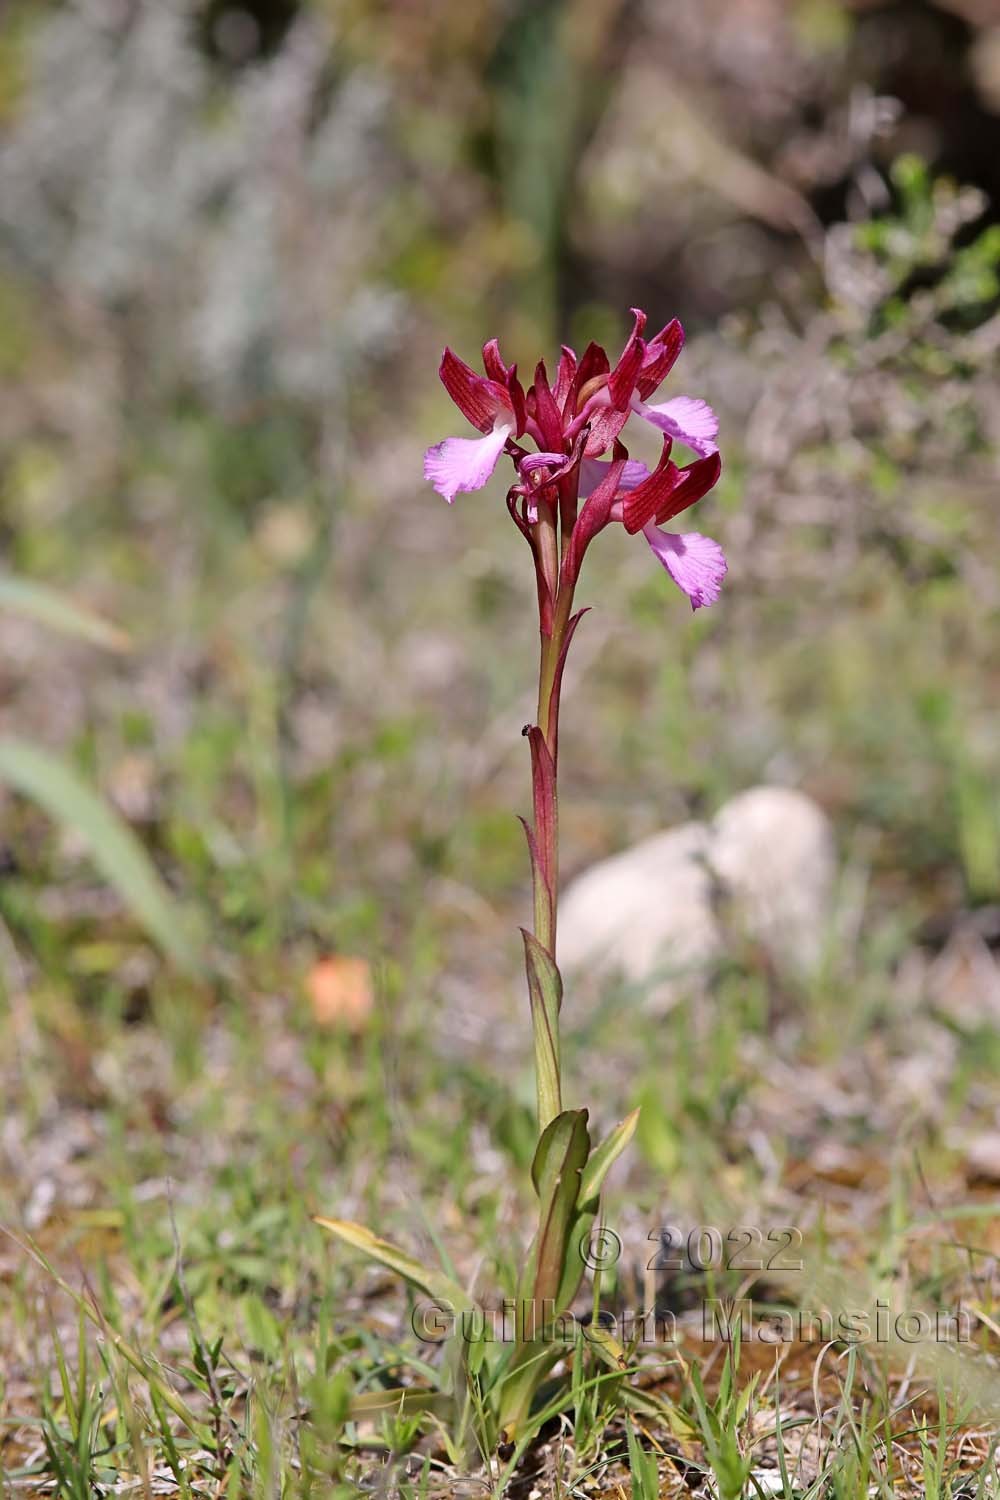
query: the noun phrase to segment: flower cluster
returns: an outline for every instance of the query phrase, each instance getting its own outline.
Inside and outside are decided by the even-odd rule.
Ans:
[[[671,532],[663,527],[714,487],[721,473],[715,412],[702,400],[681,395],[659,404],[648,404],[683,349],[684,331],[675,318],[649,340],[643,338],[647,315],[633,308],[634,327],[614,368],[603,348],[591,342],[581,357],[564,345],[553,384],[542,361],[536,367],[533,384],[525,391],[514,365],[505,365],[495,339],[483,346],[484,377],[446,348],[439,375],[453,401],[482,436],[477,438],[450,437],[426,450],[423,475],[450,504],[457,493],[478,490],[486,484],[504,453],[514,462],[517,478],[508,493],[508,508],[534,550],[544,619],[558,590],[575,585],[586,548],[597,533],[616,521],[632,534],[641,532],[660,563],[697,609],[716,601],[727,565],[720,545],[697,532]],[[634,414],[663,433],[663,450],[654,471],[630,458],[621,440],[623,429]],[[675,441],[698,456],[682,467],[670,459]],[[554,541],[557,521],[563,538],[560,546]]]

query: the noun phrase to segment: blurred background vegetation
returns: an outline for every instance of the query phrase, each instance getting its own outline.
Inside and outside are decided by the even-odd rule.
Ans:
[[[71,751],[139,829],[172,880],[210,908],[215,939],[387,945],[447,906],[449,889],[521,899],[521,857],[507,811],[523,797],[518,746],[510,744],[532,653],[523,560],[499,506],[474,498],[447,515],[420,481],[420,449],[454,422],[432,372],[445,339],[469,355],[494,332],[522,363],[560,339],[617,338],[629,303],[683,319],[691,338],[683,384],[721,407],[727,476],[721,502],[732,567],[725,608],[691,626],[623,548],[591,582],[589,711],[570,709],[572,734],[592,741],[567,757],[570,864],[756,779],[793,780],[816,792],[845,829],[875,828],[889,864],[946,911],[997,895],[1000,831],[989,787],[996,750],[993,637],[998,588],[991,550],[998,414],[995,375],[1000,24],[987,0],[882,4],[813,0],[579,0],[465,4],[91,0],[60,4],[7,4],[0,47],[0,419],[3,556],[13,573],[68,590],[126,630],[136,649],[110,662],[21,620],[3,619],[2,727]],[[5,917],[48,974],[101,962],[80,886],[50,887],[74,851],[5,803]]]
[[[434,375],[444,341],[471,360],[486,337],[526,365],[561,339],[618,341],[633,303],[687,326],[682,388],[720,409],[725,473],[704,523],[731,558],[723,601],[694,620],[623,537],[594,552],[565,714],[566,871],[762,780],[801,785],[833,816],[864,914],[839,974],[861,1028],[890,1007],[901,954],[936,950],[971,910],[987,919],[1000,894],[997,452],[1000,441],[1000,13],[986,0],[140,0],[8,0],[0,13],[0,556],[9,574],[53,587],[126,633],[132,649],[111,653],[0,609],[0,732],[59,753],[125,817],[202,937],[211,979],[193,986],[160,960],[127,900],[95,874],[79,830],[19,793],[0,793],[0,972],[7,1002],[0,1080],[26,1125],[7,1124],[0,1183],[20,1212],[37,1187],[27,1140],[53,1140],[76,1108],[98,1133],[103,1186],[58,1183],[56,1201],[101,1202],[108,1183],[182,1165],[211,1133],[225,1143],[201,1157],[239,1199],[232,1163],[258,1161],[260,1196],[284,1192],[311,1137],[313,1206],[357,1205],[395,1139],[393,1119],[368,1110],[373,1095],[404,1101],[431,1172],[473,1176],[421,1114],[413,1048],[458,1136],[482,1113],[505,1148],[524,1158],[530,1092],[513,921],[527,911],[525,856],[512,810],[528,805],[520,726],[529,716],[534,651],[530,571],[497,491],[445,507],[421,480],[422,448],[460,426]],[[303,985],[324,954],[361,956],[374,966],[379,1015],[372,1045],[318,1039]],[[731,1106],[739,1044],[720,1038],[702,1093],[692,1076],[663,1129],[698,1131]],[[833,986],[820,1052],[855,1038]],[[626,1062],[665,1072],[674,1042]],[[247,1280],[269,1277],[250,1227]],[[242,1065],[246,1098],[213,1085]],[[219,1041],[217,1016],[259,1040]],[[81,1153],[73,1139],[51,1148],[61,1164]]]

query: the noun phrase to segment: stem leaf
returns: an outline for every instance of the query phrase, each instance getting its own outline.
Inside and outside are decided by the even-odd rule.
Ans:
[[[534,833],[541,870],[549,890],[554,893],[555,886],[557,822],[557,796],[555,764],[542,730],[536,725],[529,728],[528,735],[531,757],[533,789]],[[541,936],[549,931],[550,927],[538,929]],[[555,915],[551,911],[550,919]]]
[[[532,876],[534,918],[536,931],[546,931],[551,925],[553,909],[553,899],[551,887],[546,877],[537,840],[531,827],[524,818],[518,818],[524,830],[529,852]]]
[[[561,1111],[561,1095],[558,1020],[562,996],[562,981],[557,967],[552,957],[536,938],[525,929],[521,929],[525,950],[525,957],[534,1039],[537,1098],[539,1126],[542,1133]]]
[[[585,606],[570,617],[567,623],[560,648],[553,679],[549,712],[549,740],[556,744],[562,681],[566,662],[570,646],[576,630],[583,616],[590,610],[590,606]]]

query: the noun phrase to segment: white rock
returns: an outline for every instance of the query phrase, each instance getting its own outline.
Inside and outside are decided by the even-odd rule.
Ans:
[[[745,935],[762,944],[778,967],[801,975],[816,969],[829,936],[836,870],[836,854],[831,824],[819,806],[805,794],[788,788],[761,786],[736,796],[721,808],[711,827],[710,865],[729,901],[732,915]]]
[[[803,793],[776,787],[758,787],[727,802],[711,825],[692,822],[666,831],[592,867],[569,885],[560,903],[558,959],[566,972],[620,973],[627,981],[648,985],[655,1002],[668,1003],[721,956],[735,930],[765,947],[778,969],[802,974],[817,965],[829,930],[836,865],[832,830],[822,810]]]
[[[708,866],[709,830],[704,824],[692,822],[653,836],[621,854],[602,861],[573,881],[560,900],[557,960],[566,970],[620,971],[629,981],[644,982],[659,970],[678,976],[701,970],[720,950],[720,934],[712,909],[712,881]]]
[[[966,1149],[966,1173],[969,1182],[1000,1183],[1000,1131],[986,1133],[969,1142]]]

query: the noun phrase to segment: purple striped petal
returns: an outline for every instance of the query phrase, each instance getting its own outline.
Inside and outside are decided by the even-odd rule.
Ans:
[[[490,433],[479,439],[449,438],[427,449],[424,460],[424,476],[450,504],[458,491],[471,492],[482,488],[492,475],[506,442],[513,432],[513,425],[498,422]]]
[[[722,549],[715,541],[698,533],[675,534],[663,531],[650,523],[643,528],[643,533],[654,554],[680,589],[689,597],[693,610],[713,604],[719,597],[722,580],[727,571],[727,563]]]
[[[719,427],[718,418],[709,404],[698,398],[680,396],[661,404],[647,405],[640,401],[634,403],[633,409],[648,422],[703,457],[709,456],[718,450],[716,439]]]

